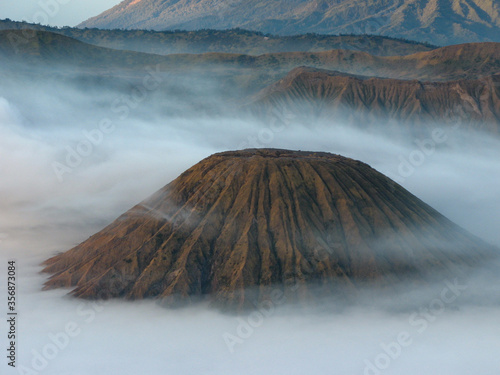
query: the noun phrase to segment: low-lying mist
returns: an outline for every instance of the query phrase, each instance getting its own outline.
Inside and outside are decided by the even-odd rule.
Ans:
[[[185,115],[161,110],[176,105],[176,97],[161,97],[153,88],[130,92],[85,90],[65,83],[53,88],[39,84],[31,89],[27,82],[5,88],[0,103],[0,254],[2,271],[6,269],[7,259],[18,259],[19,350],[17,371],[9,368],[6,373],[35,374],[259,374],[408,374],[463,375],[472,373],[497,375],[500,367],[497,354],[500,343],[498,319],[498,281],[489,269],[481,269],[466,279],[438,279],[428,287],[407,289],[403,284],[397,298],[381,294],[359,299],[356,303],[333,314],[320,307],[296,313],[281,299],[265,309],[239,316],[224,315],[202,305],[176,310],[165,309],[152,302],[94,302],[77,300],[66,296],[67,290],[41,292],[46,275],[38,273],[42,261],[81,242],[202,159],[218,151],[261,147],[330,152],[361,160],[385,174],[471,233],[500,247],[499,215],[500,209],[500,140],[488,135],[464,133],[461,129],[436,125],[427,136],[390,138],[380,123],[380,134],[368,133],[334,121],[302,124],[287,114],[278,114],[264,123],[237,116],[197,114],[195,106],[187,106]],[[215,92],[195,89],[196,95],[210,97],[210,102],[223,106]],[[1,300],[6,301],[6,285],[1,284]]]

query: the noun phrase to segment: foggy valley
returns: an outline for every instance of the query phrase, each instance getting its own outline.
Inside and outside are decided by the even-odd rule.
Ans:
[[[393,311],[386,306],[346,306],[344,311],[332,315],[322,313],[321,307],[307,315],[295,313],[280,305],[260,322],[259,315],[226,316],[202,305],[180,310],[165,309],[152,302],[84,302],[65,297],[67,290],[42,292],[41,287],[47,275],[38,273],[42,261],[81,242],[132,206],[175,178],[188,167],[213,153],[244,146],[328,151],[361,160],[386,174],[469,231],[498,246],[500,242],[498,230],[500,158],[500,146],[497,139],[481,135],[475,140],[457,130],[444,129],[446,140],[429,149],[422,160],[413,154],[420,149],[416,138],[390,140],[379,134],[368,134],[334,121],[315,125],[296,123],[292,118],[276,129],[239,117],[181,116],[171,117],[160,114],[161,107],[155,101],[143,100],[123,121],[109,108],[120,93],[90,94],[77,86],[41,87],[27,93],[21,87],[1,99],[2,149],[2,263],[9,258],[18,259],[22,295],[18,307],[23,312],[20,363],[40,373],[65,374],[71,363],[82,362],[75,374],[120,372],[124,374],[170,372],[181,373],[330,373],[334,364],[336,373],[364,373],[367,361],[374,362],[385,346],[395,341],[401,332],[409,332],[411,341],[381,374],[415,373],[464,374],[480,367],[483,374],[496,374],[498,365],[495,354],[500,332],[496,328],[499,295],[498,280],[479,278],[472,283],[474,290],[483,292],[479,301],[465,297],[441,312],[409,321],[412,312],[427,308],[446,286],[446,280],[440,280],[406,310],[401,304],[396,305],[404,312]],[[76,322],[81,332],[44,367],[44,362],[32,362],[51,341],[50,334],[64,332],[67,322]],[[91,147],[89,155],[78,153],[80,143],[88,146],[88,136],[105,116],[115,118],[113,130]],[[67,165],[68,160],[76,163],[59,175],[54,169],[54,162]],[[249,320],[257,326],[247,333],[240,325]],[[226,332],[238,338],[235,342],[223,339]],[[240,339],[237,329],[244,330]]]

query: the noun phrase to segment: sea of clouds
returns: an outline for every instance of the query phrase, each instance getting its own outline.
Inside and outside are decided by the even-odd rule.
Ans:
[[[500,247],[499,215],[500,209],[500,141],[488,135],[471,136],[458,129],[436,127],[423,138],[392,138],[382,134],[370,134],[334,121],[312,125],[294,122],[293,116],[276,114],[280,121],[264,123],[235,116],[167,116],[158,112],[159,98],[152,92],[139,101],[129,101],[127,115],[116,103],[123,95],[111,91],[98,94],[63,85],[54,90],[42,84],[31,90],[22,85],[5,90],[0,100],[0,275],[5,280],[8,260],[17,260],[17,369],[8,367],[7,323],[2,324],[2,374],[98,375],[117,374],[360,374],[499,375],[500,332],[497,282],[481,273],[468,280],[443,279],[416,297],[400,298],[395,305],[360,303],[333,313],[318,309],[294,311],[278,300],[269,309],[239,316],[225,315],[201,305],[179,310],[168,310],[152,302],[85,302],[66,296],[67,290],[41,291],[46,275],[40,273],[42,261],[83,241],[132,206],[152,194],[195,163],[216,152],[249,147],[267,147],[331,152],[362,160],[393,179],[470,232]],[[8,288],[0,283],[0,302],[6,306]]]

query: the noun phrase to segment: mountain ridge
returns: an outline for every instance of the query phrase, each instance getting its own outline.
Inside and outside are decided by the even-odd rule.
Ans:
[[[440,82],[429,82],[414,80],[401,80],[354,75],[332,71],[306,67],[300,67],[294,69],[285,77],[257,94],[248,108],[257,114],[271,113],[276,110],[292,114],[300,118],[313,118],[317,120],[327,121],[333,117],[340,122],[370,128],[384,121],[396,123],[399,130],[406,129],[417,133],[424,128],[434,128],[437,118],[442,124],[461,125],[463,130],[481,130],[491,134],[500,135],[500,74],[476,80],[464,80]]]
[[[237,70],[244,69],[258,75],[263,71],[270,76],[265,84],[271,84],[277,77],[282,78],[291,70],[299,66],[309,66],[322,69],[336,70],[351,74],[375,76],[389,78],[443,81],[447,80],[479,78],[497,73],[500,67],[500,43],[474,43],[442,47],[431,51],[415,53],[405,56],[374,56],[364,51],[340,50],[333,50],[318,52],[289,52],[271,53],[255,56],[242,54],[220,53],[156,55],[130,51],[115,50],[91,45],[65,36],[44,31],[34,31],[34,37],[17,44],[11,42],[12,35],[22,39],[24,30],[2,30],[0,34],[0,51],[9,58],[29,61],[30,59],[40,62],[53,60],[63,63],[66,58],[70,63],[84,66],[89,64],[99,66],[112,65],[129,70],[136,67],[159,64],[164,68],[177,71],[190,69],[201,66],[208,70],[213,69],[219,71],[222,65],[228,74],[236,74]],[[40,52],[33,53],[35,47]]]
[[[122,28],[143,28],[160,30],[179,29],[193,30],[206,28],[225,29],[237,27],[283,35],[303,34],[309,32],[328,34],[377,34],[428,42],[438,45],[444,45],[486,41],[500,42],[500,4],[494,0],[342,0],[250,0],[244,2],[240,0],[125,0],[114,7],[80,24],[79,27]]]
[[[116,30],[82,29],[66,27],[59,28],[6,20],[0,20],[0,30],[16,30],[30,29],[61,34],[78,40],[87,43],[102,47],[163,55],[169,54],[219,52],[258,55],[266,53],[302,51],[307,52],[316,52],[337,49],[361,50],[379,56],[404,55],[421,51],[427,51],[438,47],[412,41],[380,36],[368,35],[359,36],[349,35],[324,35],[310,34],[295,36],[278,36],[239,29],[223,30],[177,31],[166,32],[142,30]]]
[[[199,95],[190,99],[195,107],[212,114],[240,115],[240,109],[247,110],[257,94],[281,81],[290,78],[290,72],[299,67],[340,72],[333,83],[331,73],[319,74],[315,77],[304,75],[301,84],[302,98],[294,94],[285,97],[286,87],[277,87],[282,99],[273,94],[264,99],[250,110],[258,115],[265,114],[282,105],[289,108],[292,113],[299,107],[305,110],[298,117],[308,113],[325,117],[331,109],[354,109],[347,123],[375,124],[380,116],[387,125],[401,119],[401,128],[415,121],[420,127],[438,123],[451,123],[455,120],[465,122],[468,129],[481,129],[498,136],[498,89],[498,75],[493,75],[500,70],[500,43],[478,43],[450,46],[404,56],[374,56],[363,51],[335,50],[319,52],[290,52],[272,53],[255,56],[241,54],[219,53],[158,55],[104,48],[84,43],[63,35],[35,30],[29,40],[25,38],[26,30],[2,30],[0,34],[0,68],[7,77],[26,79],[57,81],[64,80],[79,87],[101,87],[105,89],[130,90],[133,83],[140,84],[146,74],[155,73],[165,84],[155,93],[158,97],[176,95],[179,85],[192,86],[195,78],[210,81],[210,86],[218,91],[219,102],[232,104],[223,106],[206,99],[214,95]],[[373,76],[374,80],[360,80],[351,76]],[[337,101],[329,94],[344,91]],[[176,115],[182,111],[171,106],[169,112]],[[325,89],[322,95],[315,95],[320,87]],[[12,43],[12,36],[22,41],[17,44]],[[324,102],[318,113],[317,101]],[[339,86],[339,81],[350,88]]]

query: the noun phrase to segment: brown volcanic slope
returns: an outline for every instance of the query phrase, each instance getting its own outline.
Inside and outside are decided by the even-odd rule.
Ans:
[[[54,275],[46,282],[46,288],[75,287],[73,294],[78,297],[95,298],[123,297],[134,299],[154,297],[177,301],[210,294],[213,301],[240,309],[254,297],[258,300],[266,298],[271,286],[281,288],[300,283],[301,296],[307,296],[309,282],[323,283],[326,290],[338,283],[355,284],[357,280],[374,280],[389,274],[398,277],[423,269],[429,270],[455,263],[472,264],[483,256],[487,245],[467,233],[407,191],[364,163],[329,153],[264,149],[218,153],[200,162],[145,201],[134,207],[104,229],[73,249],[46,261],[44,271]]]
[[[460,123],[470,129],[479,129],[499,135],[500,131],[500,74],[476,80],[463,80],[440,82],[423,82],[415,80],[398,80],[349,75],[332,71],[301,67],[293,70],[286,77],[260,92],[249,107],[254,112],[260,115],[272,113],[276,109],[299,117],[331,119],[333,114],[336,120],[364,127],[378,124],[382,121],[389,120],[396,122],[399,129],[405,127],[418,132],[422,127],[434,127],[436,119],[441,123],[455,124]]]

